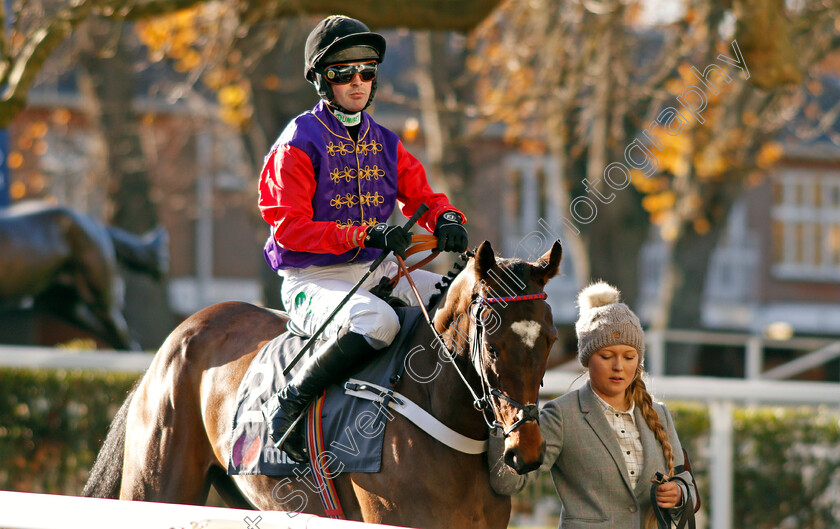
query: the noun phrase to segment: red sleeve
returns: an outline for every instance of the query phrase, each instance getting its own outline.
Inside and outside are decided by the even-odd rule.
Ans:
[[[259,189],[259,206],[262,216],[275,230],[275,239],[280,247],[295,251],[340,254],[359,246],[356,241],[363,237],[366,227],[360,226],[341,228],[334,222],[313,220],[312,201],[316,187],[313,166],[308,156],[300,149],[287,145],[280,147],[269,156],[261,173]]]
[[[460,214],[466,223],[466,215],[450,204],[446,196],[442,193],[434,193],[428,183],[425,170],[420,162],[406,150],[400,140],[398,144],[398,203],[403,214],[410,218],[416,211],[420,204],[424,203],[429,206],[430,210],[419,219],[418,224],[433,233],[438,217],[446,211],[454,211]]]

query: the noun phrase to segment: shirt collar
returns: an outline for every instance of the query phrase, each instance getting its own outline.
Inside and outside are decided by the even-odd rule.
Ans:
[[[323,100],[320,100],[312,111],[312,114],[335,136],[352,141],[346,128],[330,109]],[[370,119],[366,112],[360,111],[361,121],[358,138],[361,140],[365,137],[370,127]]]
[[[336,109],[337,110],[332,110],[333,115],[343,124],[347,127],[355,126],[361,124],[362,118],[361,112],[357,112],[352,114],[347,114]]]
[[[606,412],[622,414],[628,414],[634,419],[635,402],[631,401],[631,407],[626,411],[622,411],[618,410],[611,405],[605,401],[593,390],[592,392],[603,409]]]

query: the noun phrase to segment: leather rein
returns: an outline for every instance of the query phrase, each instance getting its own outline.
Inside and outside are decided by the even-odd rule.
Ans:
[[[434,252],[429,258],[408,269],[400,255],[395,256],[399,267],[399,272],[392,282],[394,286],[401,276],[405,276],[409,283],[429,326],[441,347],[445,350],[450,362],[473,398],[473,405],[476,410],[482,413],[482,417],[489,428],[500,428],[506,438],[515,430],[527,422],[539,422],[539,404],[522,404],[492,387],[481,364],[481,350],[484,343],[485,329],[479,313],[483,308],[495,303],[535,300],[544,300],[548,297],[545,292],[525,295],[502,297],[479,297],[471,303],[472,311],[473,329],[471,339],[471,357],[472,363],[481,380],[481,397],[476,393],[455,361],[457,355],[449,349],[440,333],[436,330],[419,292],[410,274],[411,271],[427,263],[436,257],[438,252]],[[519,410],[517,420],[507,430],[497,419],[499,413],[494,401],[488,395],[494,396],[508,403]],[[412,241],[423,240],[423,242],[410,248],[406,253],[408,255],[433,248],[436,244],[428,240],[429,236],[436,241],[434,236],[414,235]],[[498,354],[491,351],[491,356],[495,358]],[[488,410],[492,415],[492,422],[488,417]]]

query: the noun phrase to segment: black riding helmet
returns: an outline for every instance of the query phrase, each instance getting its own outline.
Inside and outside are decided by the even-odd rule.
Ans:
[[[314,85],[320,96],[324,101],[344,112],[349,112],[335,103],[331,85],[323,78],[323,68],[332,64],[370,60],[376,60],[379,64],[384,60],[386,45],[385,37],[373,32],[361,21],[341,15],[332,15],[323,20],[310,32],[305,45],[305,78]],[[374,78],[369,99],[365,108],[372,103],[377,86],[377,79]]]

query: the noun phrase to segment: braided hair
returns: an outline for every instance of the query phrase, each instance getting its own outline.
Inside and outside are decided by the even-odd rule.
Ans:
[[[639,407],[646,423],[662,446],[664,454],[668,467],[668,476],[673,478],[674,472],[674,452],[667,433],[660,421],[658,414],[654,408],[652,397],[647,390],[643,377],[644,371],[640,362],[636,369],[636,373],[634,379],[626,391],[626,396]]]

